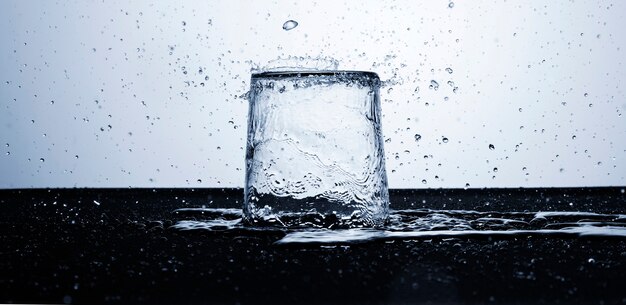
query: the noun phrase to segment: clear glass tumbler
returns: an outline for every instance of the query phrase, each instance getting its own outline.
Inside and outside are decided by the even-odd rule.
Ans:
[[[290,71],[286,72],[268,72],[252,74],[249,104],[244,210],[244,220],[249,224],[258,225],[339,227],[380,226],[388,216],[389,204],[381,126],[379,93],[380,81],[376,73],[355,71]]]

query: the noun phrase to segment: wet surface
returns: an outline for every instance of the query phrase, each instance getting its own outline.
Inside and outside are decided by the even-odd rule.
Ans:
[[[0,190],[0,204],[4,211],[0,216],[0,302],[38,303],[154,303],[271,304],[418,304],[422,303],[507,304],[605,304],[626,303],[626,238],[622,234],[625,223],[626,199],[622,188],[597,189],[463,190],[391,191],[393,215],[384,230],[356,229],[344,230],[281,228],[263,230],[241,226],[239,207],[242,197],[241,190],[144,189]],[[441,210],[442,205],[463,204]]]
[[[242,220],[241,209],[209,208],[184,208],[173,211],[178,221],[168,228],[182,230],[236,231],[242,234],[254,234],[259,230],[278,230],[287,235],[275,244],[329,244],[363,242],[379,240],[396,240],[440,237],[457,237],[486,236],[493,237],[507,235],[511,236],[552,235],[556,237],[567,235],[603,237],[617,237],[626,238],[626,215],[618,214],[604,214],[585,212],[538,212],[534,213],[524,212],[491,212],[436,210],[404,210],[392,211],[388,220],[384,226],[375,228],[364,227],[360,221],[351,222],[317,213],[308,213],[298,217],[298,226],[283,227],[286,222],[277,217],[270,228],[266,227],[262,228],[248,226]]]

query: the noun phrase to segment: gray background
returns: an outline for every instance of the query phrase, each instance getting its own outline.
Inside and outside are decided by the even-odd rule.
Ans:
[[[349,1],[288,2],[284,1],[132,1],[4,1],[0,2],[0,188],[43,187],[241,187],[243,183],[247,101],[240,96],[248,90],[250,69],[284,56],[330,57],[338,60],[340,69],[373,70],[386,82],[381,91],[388,176],[391,188],[460,187],[576,186],[625,185],[626,147],[625,95],[626,1],[467,1],[450,3],[446,1]],[[299,27],[285,32],[281,25],[290,18],[299,21]],[[440,86],[429,87],[434,79]]]

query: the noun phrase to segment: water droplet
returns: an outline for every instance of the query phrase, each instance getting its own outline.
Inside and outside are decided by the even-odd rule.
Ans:
[[[588,263],[592,263],[591,264],[595,263],[595,259],[591,258],[589,258],[588,261]]]
[[[452,69],[448,67],[449,68],[447,68],[444,70],[450,74],[454,73],[453,72],[453,70]]]
[[[421,181],[423,184],[427,184],[427,181],[428,180],[424,179]]]
[[[6,153],[7,156],[11,154],[10,153],[8,150]]]
[[[490,145],[488,146],[490,150],[494,150],[495,148],[496,147],[492,144],[488,144]]]
[[[449,2],[448,6],[449,8],[453,8],[454,6],[454,2]]]
[[[466,183],[465,186],[466,189],[470,187],[470,184],[468,183]]]
[[[52,105],[54,105],[55,101],[53,100],[51,100],[50,103]]]
[[[420,138],[421,140],[421,135],[419,134],[415,134],[414,138],[416,142],[419,142]]]
[[[431,79],[429,88],[434,90],[438,90],[439,86],[439,83],[437,81],[433,80],[432,81]]]
[[[285,31],[288,31],[293,29],[298,26],[298,22],[293,20],[289,20],[285,22],[282,27]]]
[[[442,137],[442,142],[444,143],[448,143],[449,139],[446,137]]]
[[[576,139],[576,135],[573,135],[572,138],[572,140],[575,140]]]
[[[45,159],[44,158],[40,158],[39,161],[41,162],[45,162]]]
[[[198,184],[199,183],[202,183],[202,180],[201,179],[197,179]]]
[[[8,147],[11,145],[8,143],[6,143],[5,146]]]
[[[588,93],[584,93],[584,97],[587,97],[588,95]]]
[[[493,170],[493,172],[498,172],[498,168],[496,167],[494,167]]]

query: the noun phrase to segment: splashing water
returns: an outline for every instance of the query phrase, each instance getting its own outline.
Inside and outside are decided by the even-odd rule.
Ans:
[[[252,67],[251,72],[254,73],[274,72],[301,71],[317,71],[338,70],[339,65],[339,61],[331,57],[319,56],[314,57],[308,56],[288,56],[286,57],[280,57],[274,60],[273,60],[262,66],[256,66]]]
[[[626,238],[626,215],[618,214],[604,214],[581,212],[482,212],[462,210],[397,210],[392,212],[385,226],[379,229],[362,228],[360,223],[353,223],[339,219],[325,219],[312,217],[299,223],[300,227],[284,228],[273,227],[267,228],[244,226],[241,221],[241,209],[228,209],[189,208],[175,210],[174,214],[182,218],[170,228],[182,231],[194,230],[225,231],[239,230],[243,234],[252,234],[261,230],[283,231],[285,235],[275,244],[331,244],[372,242],[382,240],[400,240],[423,239],[439,237],[518,236],[588,236]]]

